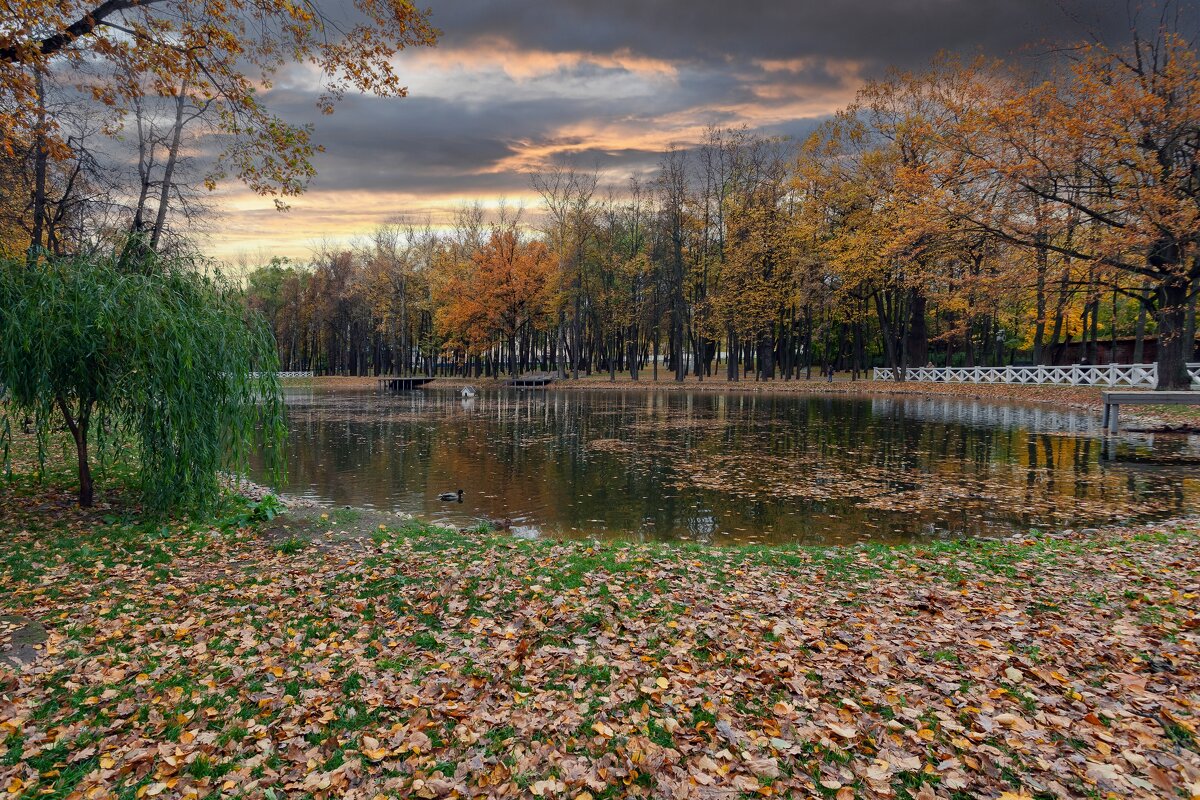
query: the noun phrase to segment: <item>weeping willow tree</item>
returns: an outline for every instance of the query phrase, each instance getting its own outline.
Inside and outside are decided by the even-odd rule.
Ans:
[[[233,286],[219,277],[203,276],[187,260],[149,260],[131,271],[117,256],[54,260],[32,264],[23,259],[0,260],[0,382],[6,392],[0,425],[5,464],[9,461],[13,418],[33,418],[40,464],[43,468],[52,433],[65,425],[74,442],[78,465],[80,507],[93,505],[92,460],[97,449],[133,460],[144,505],[151,509],[202,508],[217,498],[221,470],[244,471],[250,447],[261,447],[277,466],[285,433],[274,343],[265,322],[256,314],[248,318]]]

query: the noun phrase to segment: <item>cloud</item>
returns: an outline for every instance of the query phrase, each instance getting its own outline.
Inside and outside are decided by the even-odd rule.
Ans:
[[[1128,27],[1123,4],[1116,1],[1064,0],[1065,6],[1044,0],[758,0],[612,0],[602,4],[584,0],[448,0],[432,13],[444,36],[437,48],[403,52],[394,64],[411,92],[405,100],[349,97],[332,117],[319,115],[313,105],[320,83],[310,67],[296,66],[284,71],[265,96],[269,106],[291,122],[312,122],[325,151],[315,160],[319,175],[286,216],[267,210],[271,203],[231,188],[222,197],[237,218],[210,246],[222,256],[265,243],[273,250],[301,256],[314,238],[348,238],[398,214],[446,218],[457,201],[504,196],[532,201],[528,173],[553,162],[598,169],[615,185],[631,174],[652,172],[666,146],[696,144],[707,125],[743,126],[767,134],[801,137],[850,100],[861,83],[889,66],[919,68],[941,50],[1034,55],[1053,36],[1078,39],[1086,26],[1106,36]]]
[[[446,33],[445,45],[460,48],[478,40],[502,37],[524,50],[603,53],[620,51],[669,62],[690,61],[712,62],[730,59],[791,59],[817,56],[839,60],[870,61],[878,65],[918,66],[939,50],[978,49],[1004,56],[1035,42],[1063,34],[1075,39],[1083,26],[1111,36],[1127,28],[1125,5],[1121,0],[871,0],[743,0],[732,5],[724,0],[610,0],[602,4],[587,0],[558,0],[552,4],[533,0],[468,0],[435,7],[434,18]]]

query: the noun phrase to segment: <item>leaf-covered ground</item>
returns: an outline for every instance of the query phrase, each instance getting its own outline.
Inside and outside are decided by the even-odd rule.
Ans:
[[[215,522],[154,524],[103,511],[79,514],[64,493],[11,486],[0,490],[0,613],[40,621],[49,633],[38,660],[21,670],[0,664],[0,792],[15,797],[651,797],[1164,798],[1200,796],[1198,532],[1188,525],[1062,537],[1033,534],[1019,541],[818,549],[746,549],[521,541],[495,534],[455,533],[404,521],[386,529],[334,512],[281,537],[279,524],[258,522],[244,505]],[[357,547],[328,540],[345,528]]]

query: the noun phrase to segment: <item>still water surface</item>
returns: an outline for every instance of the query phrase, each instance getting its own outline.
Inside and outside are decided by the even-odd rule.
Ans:
[[[1055,529],[1200,512],[1200,437],[1123,435],[1107,459],[1095,414],[937,398],[844,398],[788,394],[527,390],[484,391],[469,400],[451,390],[430,389],[402,394],[304,389],[288,391],[290,447],[285,491],[325,503],[410,512],[466,527],[484,519],[510,519],[514,534],[728,542],[843,543],[864,540],[898,541],[930,536],[999,535],[1030,527]],[[437,494],[464,488],[464,503],[442,503]]]

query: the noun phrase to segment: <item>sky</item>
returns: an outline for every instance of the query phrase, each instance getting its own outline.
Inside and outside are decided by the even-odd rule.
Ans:
[[[529,174],[554,162],[600,171],[605,182],[622,186],[629,175],[653,172],[666,146],[694,146],[706,126],[746,126],[761,133],[802,138],[824,119],[850,102],[862,82],[891,68],[919,69],[941,51],[1035,60],[1044,57],[1052,42],[1076,41],[1090,33],[1117,38],[1130,26],[1126,4],[1120,0],[605,0],[432,0],[432,22],[444,32],[436,48],[404,51],[394,65],[409,87],[406,99],[347,96],[333,116],[321,116],[314,105],[320,88],[315,75],[300,65],[284,71],[266,96],[267,106],[292,122],[311,122],[325,151],[316,157],[317,176],[286,213],[276,211],[271,201],[234,186],[219,191],[220,214],[205,249],[218,258],[263,261],[278,254],[304,260],[318,244],[348,244],[379,224],[400,219],[445,223],[458,205],[475,199],[536,207]]]

